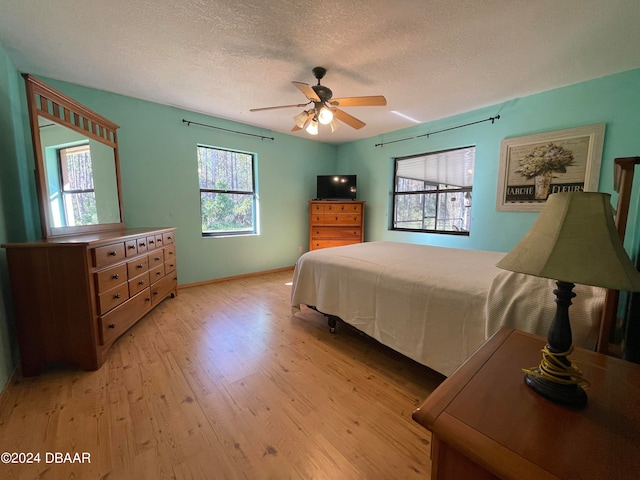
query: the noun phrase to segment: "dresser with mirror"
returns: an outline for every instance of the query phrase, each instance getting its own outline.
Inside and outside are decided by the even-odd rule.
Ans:
[[[98,369],[106,359],[110,348],[117,339],[164,299],[177,295],[175,228],[127,228],[124,224],[117,132],[119,126],[29,74],[24,74],[35,161],[42,239],[1,245],[6,251],[20,353],[22,373],[26,376],[36,375],[51,364],[66,363],[88,370]]]

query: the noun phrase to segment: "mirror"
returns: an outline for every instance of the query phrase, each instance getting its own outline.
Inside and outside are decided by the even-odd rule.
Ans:
[[[43,236],[45,238],[67,235],[121,229],[123,225],[116,130],[118,126],[31,76],[25,74],[30,119],[36,164],[36,172]]]
[[[54,122],[39,116],[39,130],[45,178],[46,195],[52,228],[57,228],[116,223],[120,222],[114,149]]]

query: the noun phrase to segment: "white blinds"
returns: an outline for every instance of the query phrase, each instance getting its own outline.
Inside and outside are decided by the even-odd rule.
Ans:
[[[473,174],[475,154],[475,147],[466,147],[458,149],[433,153],[401,159],[397,159],[397,166],[396,177],[399,177],[426,181],[436,183],[462,187],[471,187],[473,180]]]

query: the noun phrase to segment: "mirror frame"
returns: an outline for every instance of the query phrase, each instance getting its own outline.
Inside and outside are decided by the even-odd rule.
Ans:
[[[44,239],[55,237],[98,232],[119,230],[124,228],[124,223],[117,133],[118,125],[114,123],[29,74],[22,74],[26,84],[27,101],[34,152],[36,171],[36,187],[38,191],[38,195],[42,233]],[[61,125],[113,148],[114,152],[115,168],[120,219],[120,223],[108,223],[66,227],[54,227],[51,218],[52,214],[48,205],[48,196],[44,161],[38,121],[38,117],[44,117]]]

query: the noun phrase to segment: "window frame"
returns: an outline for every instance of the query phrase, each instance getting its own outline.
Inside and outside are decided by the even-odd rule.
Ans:
[[[460,147],[399,157],[394,158],[393,182],[392,191],[392,209],[390,217],[390,230],[407,232],[441,234],[459,236],[469,236],[471,227],[469,218],[469,226],[468,230],[446,230],[441,228],[437,228],[439,222],[446,220],[438,217],[441,201],[441,196],[449,194],[461,193],[464,203],[468,194],[470,203],[472,198],[473,186],[457,186],[440,182],[435,182],[430,180],[418,179],[412,179],[423,182],[423,188],[430,184],[436,188],[428,189],[415,190],[404,192],[398,192],[398,172],[400,161],[421,157],[425,157],[425,161],[431,156],[462,150],[470,149],[474,149],[474,164],[473,168],[475,171],[475,145]],[[425,218],[432,218],[436,228],[415,228],[398,227],[397,214],[397,210],[399,197],[418,195],[424,196],[422,203],[423,214],[425,212],[426,196],[435,196],[435,207],[436,211],[435,216],[427,217],[423,215],[421,221],[423,227],[425,227]],[[463,208],[467,208],[471,209],[471,202],[468,207],[463,204]]]
[[[201,234],[203,238],[216,238],[234,236],[250,236],[259,234],[258,209],[258,197],[256,185],[256,154],[252,152],[248,152],[226,148],[216,147],[202,144],[198,144],[196,150],[196,154],[199,171],[200,163],[198,153],[201,148],[219,151],[229,152],[233,154],[248,155],[251,159],[251,190],[241,190],[217,188],[202,188],[200,184],[200,179],[198,177]],[[203,230],[202,199],[203,193],[213,194],[234,195],[245,195],[251,197],[251,204],[252,230],[229,230],[212,232]]]

